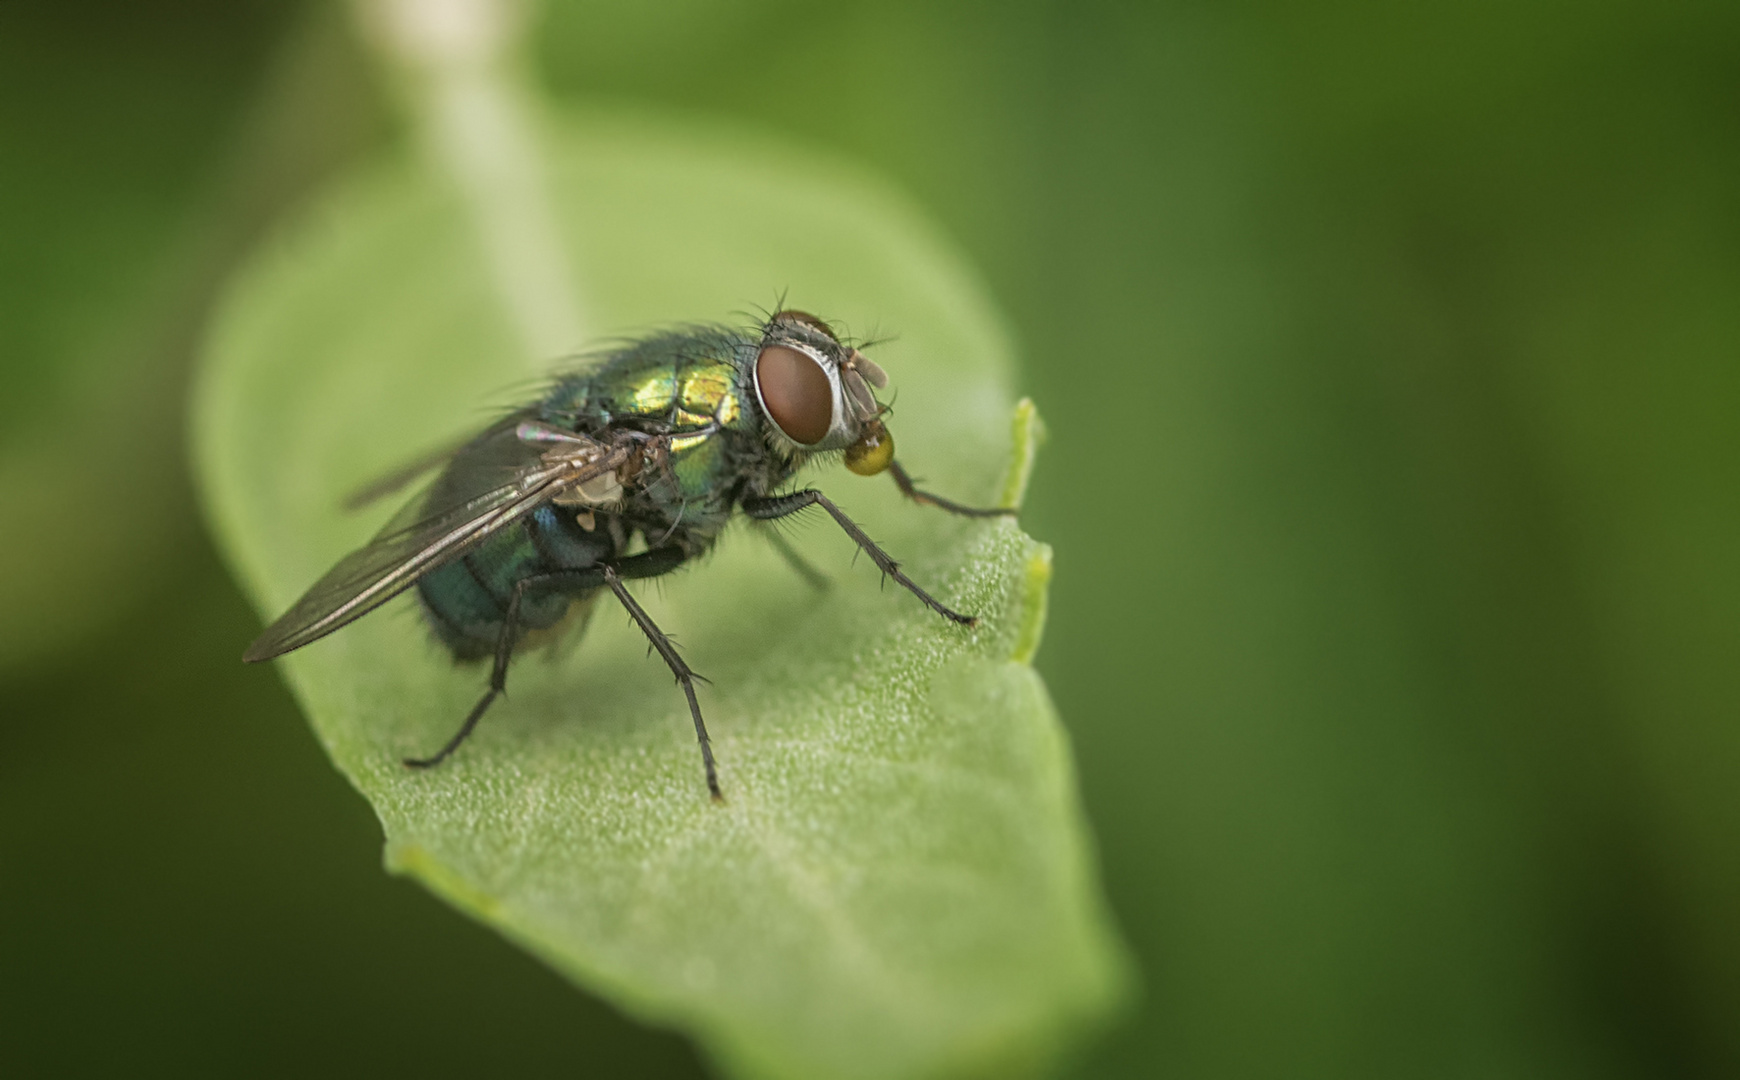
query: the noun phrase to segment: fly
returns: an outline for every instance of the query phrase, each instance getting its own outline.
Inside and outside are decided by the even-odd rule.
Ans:
[[[487,688],[449,741],[429,757],[405,759],[411,768],[432,768],[458,749],[505,686],[511,659],[533,631],[549,629],[608,589],[671,669],[688,702],[712,798],[722,798],[717,769],[694,686],[696,674],[627,588],[626,581],[665,575],[706,553],[735,513],[770,522],[812,507],[821,507],[884,573],[945,619],[970,627],[977,619],[948,608],[901,572],[897,563],[818,489],[779,490],[810,459],[839,451],[848,469],[866,477],[886,472],[913,501],[974,518],[1013,514],[1013,509],[968,507],[919,490],[897,460],[876,392],[888,384],[883,370],[814,315],[787,308],[750,331],[708,326],[666,331],[616,350],[590,371],[559,377],[541,400],[511,412],[453,451],[386,478],[363,493],[364,500],[387,493],[436,467],[439,475],[365,546],[340,560],[246,650],[244,661],[265,661],[314,642],[413,588],[434,634],[458,660],[493,660]],[[783,551],[807,578],[817,576],[787,548]]]

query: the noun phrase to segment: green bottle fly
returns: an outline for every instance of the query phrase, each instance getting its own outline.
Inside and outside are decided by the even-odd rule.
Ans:
[[[451,739],[431,756],[405,761],[416,769],[434,766],[458,748],[505,685],[511,657],[609,589],[673,671],[688,701],[712,798],[722,794],[690,667],[627,589],[626,580],[664,575],[708,551],[735,512],[769,521],[818,505],[866,552],[878,568],[942,616],[969,627],[975,619],[947,608],[902,573],[895,562],[818,489],[779,490],[813,455],[840,451],[849,470],[865,476],[888,472],[909,498],[964,516],[995,516],[1014,510],[969,508],[918,490],[898,463],[876,394],[888,382],[882,369],[811,314],[787,309],[750,331],[719,327],[688,327],[652,336],[611,353],[590,371],[558,378],[543,399],[508,414],[454,452],[426,465],[442,472],[368,543],[339,562],[247,649],[245,661],[267,660],[318,640],[414,586],[435,635],[459,660],[493,659],[488,688]],[[384,482],[387,491],[412,478],[421,468]]]

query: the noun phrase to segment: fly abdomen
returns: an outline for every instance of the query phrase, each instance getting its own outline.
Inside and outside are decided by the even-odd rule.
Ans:
[[[428,618],[441,641],[461,659],[476,659],[494,653],[515,588],[524,579],[535,582],[522,594],[516,622],[521,633],[549,628],[562,621],[573,601],[592,591],[555,578],[545,583],[536,580],[565,571],[586,569],[611,556],[613,545],[607,530],[587,531],[565,509],[546,504],[515,526],[503,530],[461,558],[423,577],[417,587]]]

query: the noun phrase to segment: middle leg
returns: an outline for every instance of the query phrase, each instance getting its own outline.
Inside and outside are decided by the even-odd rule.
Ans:
[[[621,575],[615,567],[607,564],[603,569],[604,581],[667,664],[683,690],[690,710],[702,755],[708,788],[713,801],[724,801],[718,781],[715,762],[694,686],[697,676],[681,657],[670,638],[661,630],[628,591]]]
[[[792,570],[800,576],[812,588],[818,591],[828,591],[832,583],[828,576],[809,562],[773,524],[760,524],[754,530],[766,539]]]

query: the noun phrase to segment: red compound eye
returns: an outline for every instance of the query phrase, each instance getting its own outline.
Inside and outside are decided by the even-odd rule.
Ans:
[[[756,366],[756,377],[761,401],[769,417],[788,438],[802,445],[812,445],[823,441],[833,426],[834,398],[831,381],[820,363],[805,352],[785,345],[771,345],[761,349]]]

